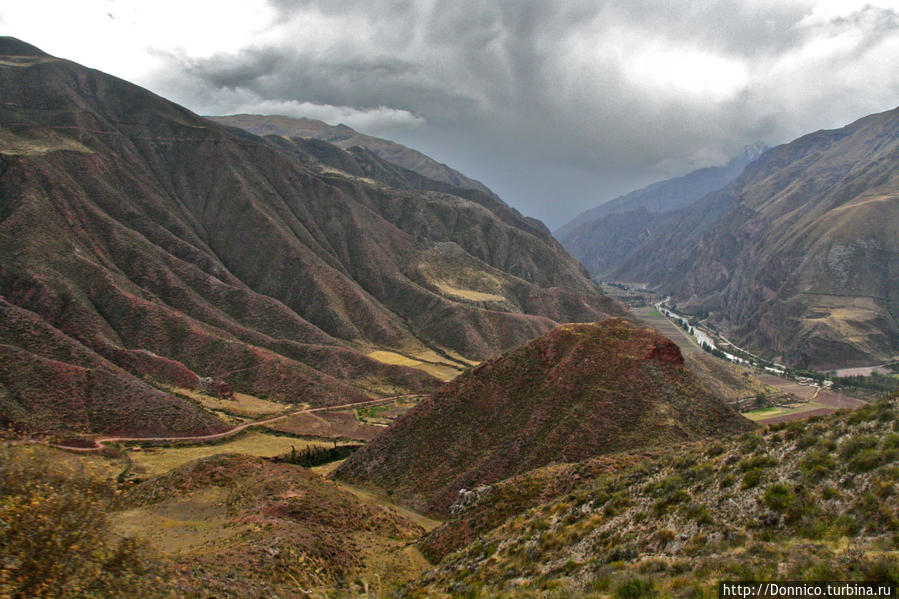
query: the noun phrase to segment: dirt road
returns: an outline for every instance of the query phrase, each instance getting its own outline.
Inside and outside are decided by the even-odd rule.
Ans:
[[[223,432],[206,435],[171,437],[103,437],[95,439],[93,447],[80,447],[61,444],[52,445],[57,448],[80,453],[96,452],[102,449],[106,443],[127,442],[168,442],[172,441],[185,442],[195,442],[199,443],[218,440],[234,435],[251,427],[269,424],[295,415],[373,405],[389,402],[398,399],[417,396],[414,394],[407,394],[359,402],[313,408],[307,408],[260,420],[243,423]]]

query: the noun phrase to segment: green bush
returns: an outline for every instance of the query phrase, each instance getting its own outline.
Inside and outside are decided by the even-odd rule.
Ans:
[[[862,449],[852,457],[848,465],[849,470],[853,472],[868,472],[878,467],[883,461],[884,457],[882,453],[875,449]]]
[[[3,557],[3,568],[0,572],[0,596],[5,597],[166,597],[177,596],[169,583],[168,573],[146,548],[132,538],[119,538],[110,528],[106,516],[114,504],[115,490],[103,477],[86,469],[76,469],[61,461],[57,463],[30,450],[12,451],[0,456],[0,535],[0,553]]]
[[[809,481],[819,481],[833,474],[836,467],[836,462],[829,454],[819,450],[816,450],[809,453],[805,458],[800,461],[799,466],[801,472]]]
[[[767,468],[776,466],[778,462],[773,458],[766,454],[762,454],[741,460],[737,467],[742,472],[746,472],[755,469]]]
[[[635,577],[627,580],[620,584],[615,588],[614,595],[617,599],[640,599],[654,597],[656,593],[653,582],[650,579]]]
[[[857,435],[844,440],[840,447],[840,455],[845,459],[850,459],[863,450],[876,448],[878,444],[877,436],[869,435]]]
[[[775,483],[767,488],[762,498],[762,502],[770,509],[784,515],[785,520],[790,523],[795,522],[802,518],[810,510],[811,503],[805,491],[800,491],[793,487],[778,483]]]
[[[743,475],[741,486],[745,489],[753,488],[757,486],[760,482],[763,475],[763,471],[757,468],[748,471]]]

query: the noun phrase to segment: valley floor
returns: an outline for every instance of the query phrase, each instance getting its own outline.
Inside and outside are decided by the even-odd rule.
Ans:
[[[714,368],[718,379],[723,378],[723,372],[730,372],[733,380],[739,381],[739,385],[731,385],[733,393],[726,393],[719,389],[714,389],[727,402],[741,407],[744,416],[761,424],[773,424],[829,414],[841,409],[853,409],[866,404],[864,400],[831,390],[812,385],[801,384],[792,378],[764,372],[718,358],[700,348],[695,338],[652,305],[654,296],[649,293],[641,293],[605,285],[602,290],[610,295],[622,297],[646,297],[646,305],[631,307],[632,312],[644,322],[675,342],[692,368],[701,371],[705,368]],[[774,399],[773,405],[753,410],[746,410],[742,407],[756,397],[760,393]]]

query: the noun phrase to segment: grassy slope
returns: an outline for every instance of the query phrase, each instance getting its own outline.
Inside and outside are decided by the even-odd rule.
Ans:
[[[356,580],[378,591],[400,579],[410,579],[420,573],[422,563],[416,563],[404,546],[423,532],[417,525],[399,515],[372,506],[302,467],[274,463],[248,456],[222,455],[195,461],[136,486],[121,499],[124,510],[112,517],[119,531],[148,534],[154,547],[176,563],[185,592],[206,595],[305,597],[311,590],[340,586],[346,588]]]
[[[579,464],[537,470],[484,489],[479,500],[458,510],[453,519],[426,539],[424,550],[435,559],[446,555],[439,568],[408,594],[530,597],[543,596],[623,596],[629,587],[675,596],[714,596],[717,580],[848,580],[890,580],[895,584],[899,576],[899,514],[895,500],[899,478],[899,436],[896,429],[897,399],[829,418],[774,426],[764,432],[697,444],[662,452],[609,456]],[[445,554],[477,536],[476,540],[460,552]]]

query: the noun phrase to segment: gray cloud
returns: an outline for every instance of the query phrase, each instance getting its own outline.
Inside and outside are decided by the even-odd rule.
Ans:
[[[581,210],[646,183],[724,160],[752,141],[780,143],[817,128],[839,126],[868,113],[895,107],[899,93],[899,16],[893,7],[863,6],[831,13],[811,0],[775,1],[726,0],[674,3],[657,0],[461,0],[453,1],[269,0],[276,13],[268,29],[235,50],[203,57],[167,52],[164,70],[155,76],[153,87],[203,113],[280,109],[293,114],[309,109],[311,116],[344,115],[364,130],[412,145],[484,181],[520,210],[558,227]]]

